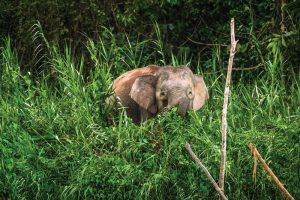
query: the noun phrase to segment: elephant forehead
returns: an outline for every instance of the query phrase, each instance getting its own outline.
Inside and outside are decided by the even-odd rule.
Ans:
[[[181,79],[185,79],[190,80],[193,74],[189,71],[184,69],[176,68],[172,67],[172,71],[170,68],[170,70],[166,69],[168,70],[162,70],[160,74],[160,79],[163,80]]]
[[[193,78],[192,74],[191,74],[187,72],[184,71],[182,72],[173,73],[169,74],[168,79],[169,80],[172,82],[176,82],[175,83],[177,82],[179,84],[189,84],[187,83],[192,82],[192,76]]]
[[[191,81],[184,79],[180,79],[176,78],[172,79],[170,77],[170,79],[163,81],[162,82],[160,86],[158,84],[158,89],[167,90],[184,90],[193,86],[192,81]]]
[[[184,89],[193,85],[193,75],[191,71],[187,68],[180,68],[168,67],[161,71],[159,78],[158,85],[157,83],[158,89],[168,90],[173,89],[179,90]]]

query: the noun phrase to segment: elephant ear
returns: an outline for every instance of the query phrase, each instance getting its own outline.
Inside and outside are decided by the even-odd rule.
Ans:
[[[208,91],[203,78],[204,77],[200,76],[194,75],[194,84],[195,88],[194,89],[195,95],[193,103],[193,110],[195,110],[195,111],[199,109],[203,106],[205,102],[209,97]]]
[[[153,114],[157,112],[156,98],[155,94],[156,86],[155,88],[158,77],[151,75],[147,75],[143,76],[139,76],[134,82],[131,89],[130,93],[130,97],[143,108],[149,111]]]

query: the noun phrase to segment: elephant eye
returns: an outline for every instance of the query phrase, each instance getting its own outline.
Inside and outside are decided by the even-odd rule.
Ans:
[[[193,98],[193,94],[192,90],[189,90],[188,89],[187,94],[189,98]]]
[[[165,96],[166,94],[166,93],[162,91],[160,94],[161,96]]]

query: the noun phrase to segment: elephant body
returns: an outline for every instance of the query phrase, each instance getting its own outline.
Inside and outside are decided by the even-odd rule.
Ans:
[[[113,87],[116,95],[120,100],[121,104],[125,107],[127,115],[132,118],[135,123],[139,123],[155,116],[164,109],[169,109],[175,106],[177,107],[177,111],[180,115],[184,116],[188,110],[196,110],[200,109],[208,98],[209,97],[207,89],[202,76],[194,75],[190,69],[182,66],[178,67],[165,66],[161,67],[153,65],[150,65],[145,67],[132,70],[125,73],[113,81]]]

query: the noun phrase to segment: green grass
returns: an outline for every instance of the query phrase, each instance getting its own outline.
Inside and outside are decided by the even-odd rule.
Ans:
[[[122,109],[118,110],[105,104],[105,99],[112,94],[111,86],[112,80],[125,71],[146,65],[151,60],[158,64],[167,63],[160,41],[130,41],[121,48],[112,34],[108,32],[105,38],[101,38],[97,41],[88,40],[86,44],[88,56],[75,59],[71,53],[72,47],[66,46],[62,53],[46,42],[35,51],[44,54],[35,56],[44,64],[44,71],[37,76],[20,70],[19,63],[9,38],[3,40],[0,51],[0,119],[0,199],[195,199],[218,199],[216,193],[204,174],[192,160],[184,149],[184,143],[189,142],[196,153],[214,177],[218,179],[220,156],[220,145],[221,139],[220,126],[225,74],[209,74],[204,76],[209,89],[210,99],[200,111],[192,112],[185,118],[179,117],[175,111],[162,114],[138,126],[133,124]],[[299,76],[290,72],[291,81],[285,82],[280,75],[284,65],[281,61],[280,47],[273,47],[265,61],[265,71],[251,80],[241,79],[232,83],[228,111],[228,138],[225,192],[229,199],[284,199],[277,188],[259,165],[256,184],[252,178],[253,159],[250,153],[249,144],[254,143],[266,161],[295,198],[300,197],[300,85]],[[214,54],[216,59],[213,66],[192,66],[197,71],[203,71],[204,67],[219,71],[217,63],[226,64],[219,55],[221,49],[215,49]],[[172,54],[170,63],[178,64],[195,63],[186,53],[178,56]],[[94,67],[86,80],[83,75],[85,71],[84,59],[89,59]],[[149,54],[149,49],[145,50],[148,44],[154,45],[153,54]],[[43,38],[43,34],[35,34],[36,38]]]

